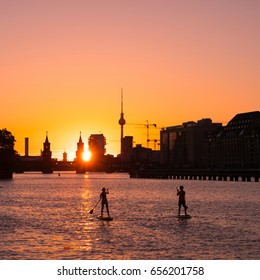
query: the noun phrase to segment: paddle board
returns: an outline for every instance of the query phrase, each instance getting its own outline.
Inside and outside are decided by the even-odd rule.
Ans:
[[[181,215],[177,215],[176,218],[185,219],[190,219],[191,217],[191,215],[187,214],[188,215],[182,214]]]
[[[97,216],[98,219],[106,221],[111,221],[114,219],[112,217],[104,216]]]

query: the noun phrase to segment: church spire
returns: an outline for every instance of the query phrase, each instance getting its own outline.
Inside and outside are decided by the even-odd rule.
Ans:
[[[46,135],[45,144],[50,144],[49,140],[48,139],[48,131],[46,131]]]

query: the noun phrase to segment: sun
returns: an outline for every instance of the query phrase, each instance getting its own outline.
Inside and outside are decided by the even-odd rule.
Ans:
[[[90,160],[92,155],[90,151],[88,150],[86,151],[84,151],[83,156],[83,160],[85,161],[89,161]]]

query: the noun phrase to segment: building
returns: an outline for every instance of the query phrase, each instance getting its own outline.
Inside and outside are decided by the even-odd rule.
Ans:
[[[46,138],[44,143],[43,144],[43,151],[41,152],[42,160],[42,173],[47,173],[45,174],[52,173],[53,173],[52,155],[51,148],[50,150],[50,145],[51,145],[48,138],[48,134],[46,131]]]
[[[63,153],[63,162],[67,162],[68,161],[67,156],[67,152],[65,150]]]
[[[80,131],[80,135],[79,140],[77,144],[77,148],[75,161],[78,162],[79,162],[83,161],[84,147],[84,142],[82,140],[81,133]]]
[[[51,160],[52,154],[50,147],[51,144],[50,143],[48,139],[48,134],[46,131],[46,138],[44,143],[43,144],[43,151],[41,153],[43,160],[47,160],[45,161]]]
[[[121,157],[122,161],[129,162],[131,161],[131,157],[133,146],[133,136],[125,136],[122,140]]]
[[[25,156],[28,157],[29,155],[29,139],[27,136],[25,139]]]
[[[80,136],[77,145],[76,157],[74,161],[76,170],[76,173],[84,173],[86,172],[86,168],[85,163],[83,159],[84,149],[84,142],[82,140],[81,133],[80,131]]]
[[[93,161],[96,161],[103,160],[104,156],[106,152],[105,146],[106,144],[106,139],[103,134],[91,134],[88,140],[89,150],[91,152]]]
[[[203,140],[210,135],[217,132],[221,129],[222,125],[221,123],[212,123],[212,120],[208,118],[202,119],[196,122],[190,121],[186,122],[181,125],[174,126],[161,130],[160,134],[161,154],[161,165],[171,168],[175,169],[192,168],[200,168],[204,165],[205,159],[203,152]]]
[[[217,133],[208,136],[204,141],[204,154],[207,159],[207,163],[206,167],[210,168],[235,169],[249,169],[260,168],[260,111],[254,111],[252,112],[242,113],[238,114],[228,122],[228,124]]]
[[[252,112],[240,113],[231,119],[225,127],[218,123],[214,123],[209,119],[203,119],[197,122],[187,122],[177,126],[169,127],[161,131],[161,164],[172,169],[199,168],[204,169],[234,169],[238,170],[243,169],[260,169],[260,111],[254,111]]]
[[[132,150],[131,161],[131,168],[135,170],[143,170],[148,168],[151,164],[152,154],[152,150],[148,148],[142,147],[142,145],[141,144],[137,144]]]

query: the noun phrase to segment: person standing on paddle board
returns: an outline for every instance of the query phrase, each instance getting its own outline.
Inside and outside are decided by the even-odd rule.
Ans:
[[[106,205],[106,209],[107,211],[108,217],[110,217],[108,205],[107,194],[109,194],[109,190],[107,188],[107,190],[104,188],[102,188],[102,191],[100,195],[101,203],[101,218],[103,215],[104,206]]]
[[[181,206],[183,206],[184,207],[185,215],[187,215],[187,209],[188,207],[186,205],[185,194],[184,187],[182,186],[180,186],[180,191],[177,187],[177,196],[179,196],[179,201],[178,205],[179,207],[178,214],[180,215]]]

